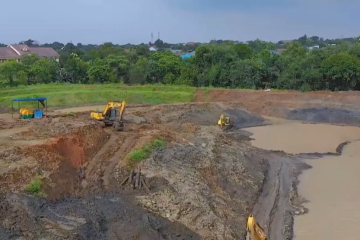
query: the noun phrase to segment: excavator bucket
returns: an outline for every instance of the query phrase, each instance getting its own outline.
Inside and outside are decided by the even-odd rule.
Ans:
[[[114,124],[114,126],[115,130],[119,131],[123,131],[124,129],[124,122],[122,121],[116,121]]]

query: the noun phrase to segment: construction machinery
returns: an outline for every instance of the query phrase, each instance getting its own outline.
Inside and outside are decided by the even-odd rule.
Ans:
[[[233,125],[233,120],[229,117],[227,117],[223,114],[221,114],[220,119],[218,121],[218,125],[224,130],[226,130],[232,127]]]
[[[267,240],[267,238],[264,230],[256,221],[254,216],[252,215],[251,214],[248,218],[247,225],[246,230],[247,228],[247,233],[246,240]]]
[[[125,110],[126,102],[125,100],[121,102],[115,101],[109,101],[106,106],[104,110],[105,111],[92,111],[91,114],[91,118],[98,120],[103,122],[103,126],[112,126],[118,131],[122,131],[124,128],[123,116]]]

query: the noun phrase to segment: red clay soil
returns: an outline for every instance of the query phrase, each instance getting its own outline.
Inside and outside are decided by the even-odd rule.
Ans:
[[[353,109],[360,109],[360,93],[355,91],[343,92],[330,92],[326,91],[310,92],[305,93],[293,91],[281,91],[265,92],[254,90],[239,90],[215,89],[206,91],[202,90],[197,90],[194,102],[225,102],[236,107],[241,107],[258,114],[278,117],[282,117],[281,114],[280,108],[287,108],[291,109],[298,108],[325,107],[331,107],[335,108],[337,107]]]
[[[2,186],[2,190],[12,191],[14,189],[19,189],[19,186],[23,186],[36,175],[43,175],[50,172],[49,181],[44,182],[44,191],[51,200],[65,195],[72,194],[77,188],[79,167],[90,159],[99,149],[108,138],[107,134],[100,128],[93,125],[86,125],[88,126],[79,127],[78,130],[70,134],[64,135],[52,140],[45,144],[39,145],[27,146],[19,149],[19,154],[27,157],[31,161],[37,162],[36,166],[26,170],[18,171],[13,171],[4,177],[0,176],[0,181]]]

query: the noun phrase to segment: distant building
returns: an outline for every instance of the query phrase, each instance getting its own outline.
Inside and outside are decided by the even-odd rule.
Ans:
[[[157,49],[153,46],[152,45],[149,49],[149,51],[157,51]]]
[[[321,47],[318,45],[314,45],[316,46],[307,47],[308,50],[318,49]]]
[[[177,54],[182,53],[182,50],[171,49],[170,51],[174,54]]]
[[[28,47],[27,45],[21,44],[12,45],[8,45],[7,47],[0,47],[0,62],[3,62],[10,59],[15,59],[20,62],[22,57],[22,56],[27,55],[34,54],[42,58],[52,58],[59,62],[60,55],[52,48],[48,47]]]
[[[279,51],[275,50],[270,50],[269,52],[271,53],[269,54],[278,55],[281,53]]]
[[[273,55],[279,55],[284,51],[287,49],[277,49],[275,50],[270,50],[269,52]]]
[[[187,45],[191,45],[192,46],[197,44],[194,42],[188,42]]]

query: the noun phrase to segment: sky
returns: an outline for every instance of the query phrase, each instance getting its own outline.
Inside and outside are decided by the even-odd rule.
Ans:
[[[158,38],[158,32],[163,41],[172,43],[187,42],[208,42],[214,39],[245,41],[259,39],[273,42],[298,38],[306,34],[310,37],[314,35],[327,38],[354,37],[360,35],[360,17],[358,13],[360,6],[360,0],[195,0],[64,0],[60,1],[44,0],[35,0],[31,1],[19,0],[15,2],[5,0],[1,5],[1,9],[8,9],[8,11],[1,11],[0,20],[0,43],[10,44],[29,39],[37,40],[41,43],[63,42],[100,44],[106,42],[112,42],[118,44],[131,44],[148,43],[151,39],[152,32],[154,41]]]

